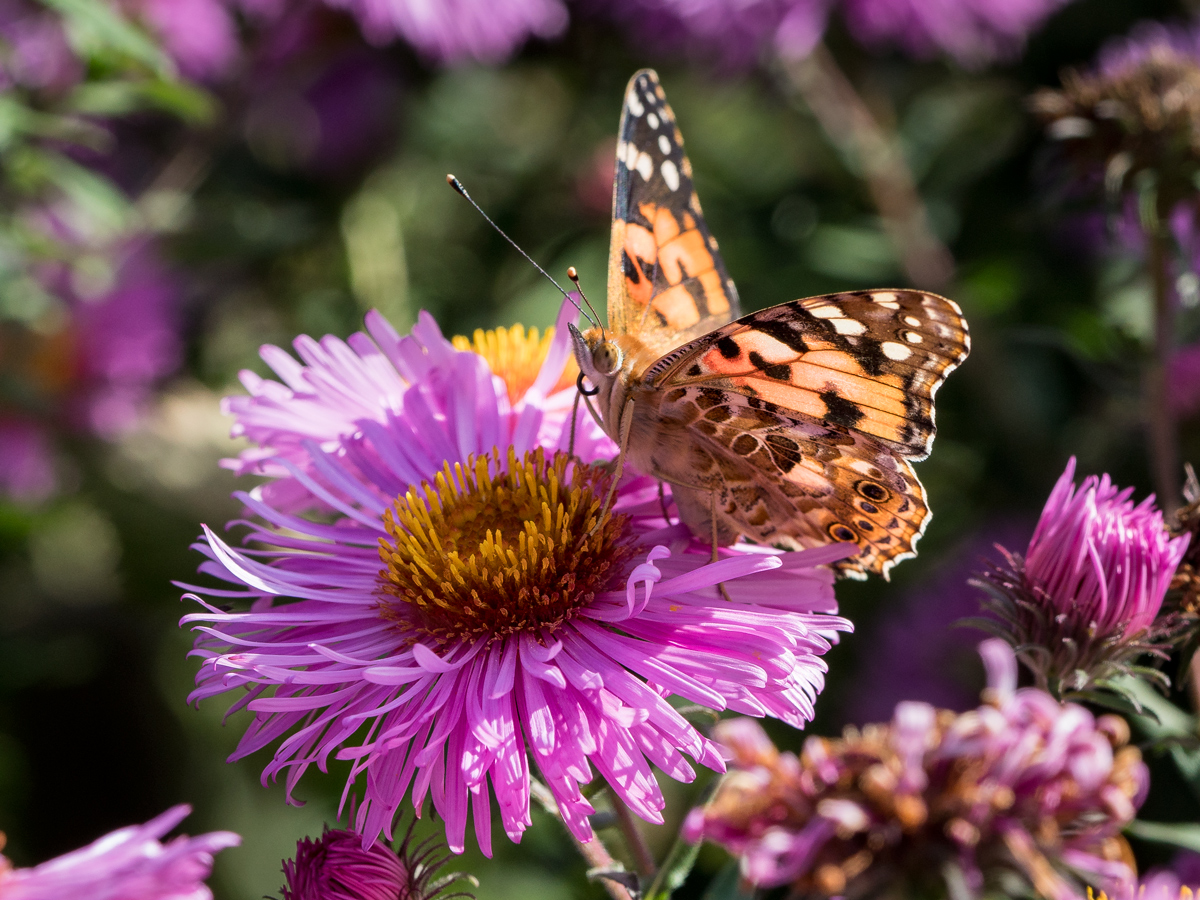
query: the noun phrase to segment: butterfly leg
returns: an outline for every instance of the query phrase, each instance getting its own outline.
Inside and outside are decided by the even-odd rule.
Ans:
[[[574,448],[575,444],[578,415],[580,400],[583,395],[577,391],[574,400],[572,408],[568,452],[568,456],[574,457]]]
[[[664,519],[670,526],[671,522],[666,500],[665,501],[664,481],[660,479],[658,481],[658,496],[660,504],[660,508]]]
[[[633,421],[634,400],[630,399],[623,406],[620,418],[620,430],[619,451],[614,466],[611,483],[596,523],[588,534],[593,533],[605,519],[611,510],[622,474]]]

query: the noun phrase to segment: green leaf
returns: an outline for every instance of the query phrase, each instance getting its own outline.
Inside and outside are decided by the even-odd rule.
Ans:
[[[734,861],[726,865],[711,883],[703,896],[703,900],[753,900],[757,892],[753,888],[749,891],[744,890],[738,863]]]
[[[109,5],[99,0],[40,0],[63,17],[68,37],[74,49],[86,58],[110,54],[116,54],[140,63],[163,77],[174,76],[174,66],[168,55],[142,30],[121,16]]]
[[[75,203],[81,213],[91,221],[92,226],[109,236],[115,236],[126,228],[133,214],[133,208],[126,197],[115,184],[105,177],[61,155],[47,153],[45,157],[46,167],[46,177]]]
[[[1069,691],[1064,693],[1062,699],[1079,702],[1086,702],[1130,716],[1146,715],[1153,716],[1153,712],[1144,707],[1136,698],[1121,692],[1088,689],[1079,691]]]
[[[107,117],[121,116],[145,109],[155,109],[163,111],[195,124],[203,124],[212,120],[216,110],[215,100],[206,92],[184,82],[156,79],[148,80],[112,79],[82,84],[75,88],[68,100],[69,108],[81,113]]]
[[[1174,705],[1143,680],[1130,677],[1114,679],[1124,693],[1136,698],[1153,716],[1147,715],[1132,717],[1134,724],[1151,740],[1170,744],[1170,754],[1178,769],[1196,795],[1200,797],[1200,751],[1189,745],[1188,739],[1195,738],[1197,734],[1196,719]],[[1186,739],[1176,743],[1170,739]]]
[[[1136,838],[1150,842],[1167,844],[1200,853],[1200,823],[1156,823],[1135,820],[1126,827],[1125,833]]]

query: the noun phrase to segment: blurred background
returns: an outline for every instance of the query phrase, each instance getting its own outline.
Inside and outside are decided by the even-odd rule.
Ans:
[[[203,522],[219,527],[239,514],[234,477],[218,464],[239,449],[218,406],[244,368],[266,375],[257,348],[305,334],[350,334],[374,306],[403,331],[426,308],[449,335],[514,323],[543,327],[553,322],[560,296],[444,183],[452,170],[505,230],[556,277],[574,264],[591,299],[604,298],[615,136],[626,81],[639,66],[657,67],[684,134],[701,200],[747,311],[826,291],[912,285],[944,292],[962,305],[972,328],[973,355],[939,394],[935,453],[918,467],[935,513],[917,558],[896,568],[891,582],[842,583],[838,598],[858,629],[828,656],[830,680],[809,733],[835,735],[845,724],[887,719],[898,699],[926,699],[957,710],[975,705],[983,676],[973,649],[980,635],[947,624],[978,609],[967,579],[1000,544],[1022,551],[1047,492],[1071,456],[1145,495],[1156,488],[1147,451],[1143,374],[1155,351],[1153,301],[1140,237],[1125,208],[1078,186],[1028,106],[1030,93],[1153,33],[1151,18],[1193,36],[1189,3],[1158,0],[964,0],[941,12],[918,0],[442,0],[0,0],[0,825],[13,863],[31,865],[184,801],[196,806],[186,830],[234,829],[245,843],[219,857],[212,886],[221,900],[277,894],[280,860],[334,817],[343,773],[308,776],[300,810],[258,784],[263,757],[225,764],[242,729],[216,702],[194,710],[184,703],[195,671],[175,580],[190,580],[201,557],[189,548]],[[492,863],[469,853],[459,864],[481,879],[480,898],[601,897],[559,826],[536,818],[521,847],[500,843]],[[1200,453],[1199,288],[1182,231],[1170,287],[1179,317],[1168,362],[1184,460]],[[1163,821],[1198,818],[1197,800],[1152,758],[1155,788],[1143,817]],[[698,896],[723,858],[709,847],[681,896]],[[685,813],[694,788],[666,784],[675,816]],[[772,736],[795,749],[804,736],[777,729]],[[665,848],[676,822],[653,833]],[[1148,863],[1163,851],[1135,844]]]

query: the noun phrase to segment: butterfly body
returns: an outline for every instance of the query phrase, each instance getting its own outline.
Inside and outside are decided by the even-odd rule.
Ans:
[[[741,537],[792,549],[841,542],[857,543],[861,553],[840,566],[848,574],[882,573],[911,553],[929,517],[924,492],[909,462],[927,456],[934,434],[933,395],[948,373],[966,357],[970,343],[960,309],[950,300],[913,289],[852,292],[794,301],[738,318],[738,298],[701,211],[678,129],[654,72],[642,70],[630,81],[620,129],[609,267],[609,329],[572,330],[576,360],[597,392],[593,401],[606,432],[621,444],[630,466],[669,483],[682,520],[695,533],[726,545]]]

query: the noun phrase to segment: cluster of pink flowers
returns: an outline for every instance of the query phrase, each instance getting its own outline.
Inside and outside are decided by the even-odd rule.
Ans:
[[[800,757],[778,751],[758,726],[744,719],[719,723],[715,734],[731,754],[734,770],[708,805],[692,811],[684,831],[693,842],[705,838],[720,843],[741,858],[744,877],[761,886],[793,883],[801,894],[866,896],[885,885],[917,885],[945,878],[951,870],[974,895],[1006,870],[1017,871],[1039,895],[1055,900],[1083,900],[1079,874],[1123,897],[1136,883],[1120,833],[1145,798],[1149,779],[1138,749],[1127,745],[1129,729],[1118,716],[1095,717],[1081,706],[1060,703],[1040,689],[1016,689],[1016,660],[1004,642],[990,639],[980,647],[990,678],[986,704],[960,715],[908,700],[898,705],[891,723],[848,730],[840,741],[809,737]]]

